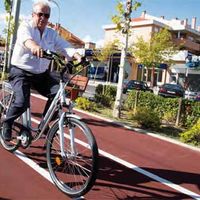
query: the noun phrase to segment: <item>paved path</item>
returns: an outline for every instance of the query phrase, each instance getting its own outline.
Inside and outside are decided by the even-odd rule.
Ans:
[[[95,136],[99,147],[100,155],[100,162],[98,178],[95,185],[92,189],[84,198],[90,200],[142,200],[146,199],[159,200],[170,199],[178,200],[200,199],[200,152],[166,141],[160,139],[147,134],[142,134],[132,130],[127,129],[114,123],[82,113],[79,113],[89,125]],[[47,170],[45,152],[42,148],[45,140],[42,139],[32,144],[30,148],[25,150],[21,148],[14,154],[9,153],[0,147],[0,153],[1,157],[0,164],[0,200],[42,200],[47,199],[52,200],[63,199],[70,199],[58,190],[51,182]],[[41,114],[45,101],[34,97],[32,98],[33,110],[33,116],[36,121],[40,121]]]

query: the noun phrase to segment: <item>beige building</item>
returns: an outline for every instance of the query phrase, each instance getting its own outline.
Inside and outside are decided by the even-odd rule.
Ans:
[[[155,17],[147,14],[145,10],[140,17],[131,19],[130,28],[129,45],[133,45],[137,40],[137,38],[142,36],[144,40],[148,41],[151,37],[153,33],[158,32],[161,28],[168,27],[172,35],[173,40],[175,44],[181,44],[182,48],[178,54],[172,57],[176,64],[172,66],[168,66],[167,69],[163,69],[163,67],[156,69],[154,75],[155,85],[160,85],[165,82],[170,82],[174,80],[178,83],[183,84],[185,76],[192,77],[192,75],[198,76],[200,80],[200,72],[194,68],[188,69],[186,65],[186,58],[189,52],[193,58],[198,59],[200,58],[200,26],[197,26],[196,21],[196,17],[192,18],[191,25],[187,19],[181,20],[177,18],[175,19],[168,20],[163,16],[159,17]],[[138,63],[131,63],[129,74],[129,79],[142,79],[148,82],[150,81],[151,69],[145,69],[138,67]],[[117,38],[122,40],[122,36],[121,33],[116,31],[116,26],[113,24],[109,25],[106,25],[103,27],[105,31],[105,43],[113,41]]]

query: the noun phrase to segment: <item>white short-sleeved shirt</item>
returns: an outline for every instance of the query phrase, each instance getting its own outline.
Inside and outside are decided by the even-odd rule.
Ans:
[[[37,27],[34,26],[32,21],[28,21],[30,22],[22,22],[18,29],[16,43],[14,47],[13,53],[11,61],[11,64],[16,66],[19,68],[23,69],[32,73],[37,74],[45,72],[48,68],[50,61],[46,59],[42,58],[38,58],[32,54],[30,50],[25,47],[24,44],[28,39],[32,39],[33,40],[44,49],[56,52],[59,52],[69,60],[70,60],[76,51],[75,50],[69,43],[61,38],[56,31],[50,28],[46,27],[41,37],[40,33]]]

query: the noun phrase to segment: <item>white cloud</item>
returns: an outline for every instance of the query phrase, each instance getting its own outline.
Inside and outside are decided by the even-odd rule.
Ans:
[[[85,42],[91,42],[95,43],[97,48],[102,48],[104,45],[104,39],[101,39],[97,41],[93,41],[91,36],[90,35],[86,35],[82,40]]]
[[[2,13],[1,15],[0,13],[0,21],[4,23],[6,22],[6,13]]]
[[[31,14],[29,15],[25,15],[21,14],[20,16],[20,20],[27,20],[31,19]]]
[[[102,39],[97,41],[96,42],[96,47],[98,48],[102,48],[104,45],[104,39]]]
[[[84,42],[92,42],[91,36],[90,35],[86,35],[83,39]]]

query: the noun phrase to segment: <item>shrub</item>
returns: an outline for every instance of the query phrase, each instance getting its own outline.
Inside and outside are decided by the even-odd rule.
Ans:
[[[96,94],[95,97],[96,102],[97,102],[103,105],[104,106],[108,107],[112,107],[113,102],[114,102],[113,98],[107,95],[103,95],[103,94],[100,95]]]
[[[186,143],[190,143],[197,146],[200,145],[200,117],[199,119],[195,125],[190,129],[180,134],[180,140]]]
[[[92,111],[92,110],[96,110],[96,106],[95,103],[90,101],[86,98],[82,97],[78,97],[75,101],[76,103],[76,107],[78,107],[80,109]]]
[[[168,111],[164,112],[164,113],[162,117],[162,119],[168,123],[172,123],[176,121],[176,113],[173,113],[173,111]]]
[[[158,129],[160,127],[161,123],[161,121],[159,117],[156,112],[152,109],[145,107],[140,107],[136,109],[136,113],[135,113],[133,118],[143,127],[145,128],[149,128]]]
[[[98,84],[95,90],[95,94],[102,94],[103,90],[103,85],[102,84]]]
[[[184,99],[183,104],[183,117],[182,122],[183,120],[183,125],[188,128],[193,126],[197,122],[200,117],[200,102],[191,101],[186,99]]]
[[[102,104],[103,105],[107,107],[112,107],[112,105],[115,99],[116,93],[117,90],[115,86],[108,85],[104,85],[100,84],[96,87],[95,94],[95,101]]]
[[[154,110],[160,118],[168,121],[171,123],[175,124],[178,111],[179,107],[179,99],[177,98],[166,98],[147,92],[140,91],[139,94],[138,98],[137,107],[146,107],[150,108]],[[182,103],[183,103],[182,108],[180,125],[183,127],[190,127],[197,122],[198,118],[200,118],[200,102],[191,101],[184,99],[183,98]],[[127,97],[123,108],[126,110],[133,110],[135,105],[136,95],[136,90],[131,90],[133,91],[129,92]]]

